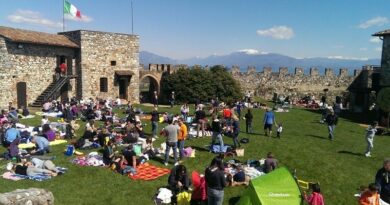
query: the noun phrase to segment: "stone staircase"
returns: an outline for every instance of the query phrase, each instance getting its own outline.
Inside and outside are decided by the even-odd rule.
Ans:
[[[52,99],[56,99],[60,96],[61,92],[61,88],[68,82],[70,81],[68,80],[74,76],[63,76],[65,77],[60,77],[60,79],[51,83],[36,99],[30,106],[33,107],[41,107],[47,100]]]

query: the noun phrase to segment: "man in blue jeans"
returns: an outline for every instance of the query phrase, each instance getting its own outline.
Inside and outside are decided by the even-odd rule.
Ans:
[[[222,124],[219,118],[219,116],[215,115],[213,115],[213,120],[211,124],[212,134],[212,139],[210,147],[210,151],[212,150],[212,146],[213,146],[216,140],[220,141],[219,142],[220,148],[220,150],[218,151],[223,152],[224,144],[222,136],[222,133],[223,129]]]
[[[172,124],[172,119],[168,119],[168,126],[166,126],[163,130],[163,132],[166,137],[166,145],[165,158],[164,163],[166,167],[168,164],[169,157],[169,153],[171,148],[173,149],[174,161],[175,167],[178,163],[177,162],[177,149],[178,135],[180,131],[180,127],[177,125]]]
[[[264,115],[264,131],[266,136],[272,136],[272,126],[275,122],[275,118],[274,114],[271,109],[272,108],[267,108],[267,110],[265,114]]]
[[[336,114],[335,114],[333,109],[332,108],[329,112],[329,113],[326,118],[325,122],[327,123],[328,127],[329,137],[328,135],[329,139],[329,140],[333,141],[334,139],[334,131],[338,121],[338,118]]]

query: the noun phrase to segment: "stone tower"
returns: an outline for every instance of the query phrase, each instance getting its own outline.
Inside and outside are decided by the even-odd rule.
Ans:
[[[373,36],[376,36],[383,40],[382,50],[381,65],[381,72],[380,85],[384,87],[389,87],[390,85],[390,29],[389,29],[373,34]]]

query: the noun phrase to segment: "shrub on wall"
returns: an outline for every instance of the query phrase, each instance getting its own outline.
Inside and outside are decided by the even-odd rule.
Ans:
[[[235,99],[240,99],[242,95],[239,83],[235,80],[227,70],[227,69],[221,66],[213,66],[208,70],[196,67],[190,69],[180,68],[174,73],[167,75],[163,75],[161,83],[161,90],[165,100],[167,100],[170,93],[173,91],[175,92],[176,101],[193,103],[197,100],[203,101],[208,101],[213,98],[217,97],[221,100],[227,102],[231,101]]]

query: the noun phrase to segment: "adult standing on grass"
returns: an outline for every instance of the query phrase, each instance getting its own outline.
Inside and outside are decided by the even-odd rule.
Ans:
[[[390,203],[390,158],[384,160],[383,167],[377,171],[376,177],[375,178],[375,182],[379,187],[380,198],[384,201],[388,203]]]
[[[181,111],[182,117],[183,117],[186,122],[187,120],[187,119],[189,112],[189,106],[186,104],[188,103],[184,103],[181,107]]]
[[[326,124],[327,122],[329,135],[329,140],[333,141],[334,139],[334,131],[336,126],[338,122],[338,116],[335,114],[333,109],[332,109],[328,112],[330,112],[327,116],[325,120]]]
[[[373,146],[374,136],[377,131],[376,127],[377,128],[378,123],[379,122],[375,121],[367,128],[366,132],[367,130],[366,134],[367,148],[365,155],[367,157],[371,157],[371,153]]]
[[[195,113],[195,116],[197,124],[197,137],[200,137],[199,134],[200,129],[202,132],[202,137],[206,136],[205,135],[206,116],[206,114],[204,110],[203,109],[203,105],[198,104],[198,109]]]
[[[154,91],[152,102],[153,102],[154,107],[158,107],[158,95],[157,91]]]
[[[152,132],[152,136],[153,138],[157,138],[157,134],[158,126],[159,117],[158,108],[156,107],[153,108],[155,109],[151,112],[151,116]]]
[[[236,111],[239,119],[240,118],[241,118],[242,105],[240,101],[237,101],[236,106]]]
[[[176,92],[172,91],[170,97],[169,102],[170,100],[170,106],[172,109],[175,103],[175,93]]]
[[[222,123],[218,115],[216,114],[214,114],[212,118],[212,120],[213,120],[211,124],[212,134],[212,139],[210,147],[210,150],[212,150],[212,146],[213,146],[216,140],[218,140],[220,145],[220,151],[222,152],[224,145],[222,134],[223,128]]]
[[[251,134],[253,133],[252,128],[253,114],[252,116],[251,109],[248,109],[246,114],[245,114],[244,118],[246,121],[246,133],[249,134],[249,133]]]
[[[234,148],[240,147],[241,145],[238,139],[238,136],[240,132],[240,123],[238,117],[236,115],[232,115],[232,119],[233,135],[233,143]]]
[[[166,126],[163,130],[164,135],[165,133],[166,139],[166,145],[165,158],[164,163],[166,167],[168,165],[169,155],[170,150],[172,147],[174,158],[174,164],[177,165],[177,149],[178,135],[180,131],[180,127],[176,125],[174,125],[171,118],[169,118],[168,121],[168,126]]]
[[[226,181],[224,173],[224,168],[222,159],[218,157],[215,157],[212,161],[210,165],[205,171],[205,178],[207,185],[207,187],[208,205],[222,205],[223,203],[224,193],[224,189]]]
[[[275,117],[274,113],[271,108],[267,108],[267,110],[265,114],[264,115],[264,121],[263,119],[264,124],[264,128],[265,136],[272,136],[272,126],[275,122]]]
[[[185,123],[184,122],[183,118],[179,118],[178,123],[180,129],[178,137],[178,141],[179,153],[180,160],[182,160],[184,157],[184,147],[185,141],[187,137],[187,127]]]

